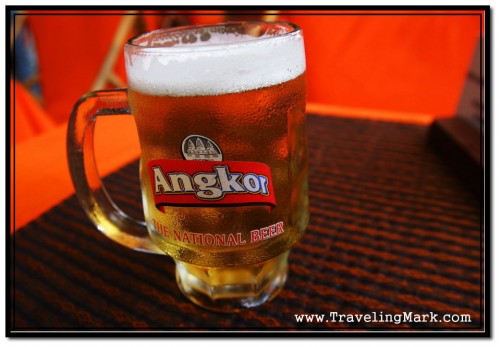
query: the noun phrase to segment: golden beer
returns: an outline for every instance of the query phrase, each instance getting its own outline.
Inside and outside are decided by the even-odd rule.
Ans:
[[[305,77],[303,73],[299,77],[277,85],[244,92],[210,96],[192,96],[180,97],[147,95],[129,88],[129,101],[138,129],[141,146],[141,181],[144,185],[142,190],[146,219],[150,231],[160,248],[174,258],[192,264],[208,266],[230,266],[259,263],[285,252],[298,240],[305,228],[307,221],[307,160],[304,139]],[[215,141],[223,151],[224,160],[266,163],[271,169],[276,198],[276,206],[271,211],[265,206],[234,206],[186,207],[168,206],[162,211],[158,210],[153,203],[153,188],[149,183],[147,164],[150,160],[160,158],[182,159],[180,145],[184,138],[194,133],[202,135]],[[251,236],[251,231],[283,222],[284,232],[259,242],[256,235]],[[209,242],[194,234],[214,234],[239,235],[231,245],[229,241]]]
[[[80,201],[100,230],[115,240],[131,248],[168,254],[175,260],[177,281],[182,292],[195,303],[212,310],[230,311],[259,305],[275,296],[283,286],[287,277],[289,251],[305,231],[308,222],[307,155],[305,124],[306,83],[303,38],[299,28],[290,23],[242,22],[208,26],[165,29],[145,34],[130,40],[124,47],[128,86],[128,104],[136,123],[141,148],[140,165],[140,178],[147,234],[140,223],[133,223],[120,212],[98,186],[90,190],[88,181],[99,182],[95,169],[83,157],[85,133],[78,125],[92,120],[85,110],[92,109],[95,115],[121,113],[127,101],[120,92],[105,91],[86,97],[76,107],[70,123],[68,149],[76,148],[70,156],[70,167]],[[80,109],[91,97],[95,106]],[[83,113],[87,120],[79,121],[79,113]],[[85,170],[85,178],[78,171],[82,166]]]

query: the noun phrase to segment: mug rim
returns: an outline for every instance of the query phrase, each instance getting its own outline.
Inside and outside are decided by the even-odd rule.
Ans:
[[[125,52],[136,52],[153,54],[166,53],[183,53],[195,51],[203,51],[226,50],[231,48],[244,46],[261,43],[267,41],[292,37],[298,35],[302,36],[302,29],[297,25],[293,23],[285,21],[231,21],[212,24],[180,26],[177,27],[163,28],[143,33],[135,36],[126,41],[124,48]],[[257,37],[247,40],[199,45],[195,44],[191,45],[174,46],[146,46],[135,43],[138,40],[150,36],[156,36],[164,33],[187,32],[194,29],[223,27],[234,26],[241,26],[245,24],[272,25],[287,27],[291,30],[273,36]]]

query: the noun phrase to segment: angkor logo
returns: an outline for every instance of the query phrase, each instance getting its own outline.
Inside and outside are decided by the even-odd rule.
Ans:
[[[161,158],[150,160],[147,165],[155,204],[158,209],[164,213],[164,206],[191,206],[208,205],[212,206],[223,205],[266,205],[270,208],[274,208],[276,204],[271,175],[271,168],[266,164],[259,162],[235,161],[223,161],[223,156],[220,148],[213,140],[201,135],[189,135],[183,141],[181,145],[182,154],[185,160],[179,159],[165,159]]]
[[[216,143],[210,139],[201,135],[190,135],[184,139],[182,143],[181,148],[184,159],[189,160],[199,160],[222,161],[223,159],[222,152]]]

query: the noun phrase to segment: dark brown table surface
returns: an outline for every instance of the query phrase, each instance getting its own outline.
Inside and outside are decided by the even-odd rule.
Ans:
[[[482,331],[485,325],[483,307],[484,296],[482,210],[480,199],[466,189],[456,174],[427,143],[428,126],[308,115],[310,165],[310,223],[306,233],[291,253],[289,278],[285,288],[278,297],[258,308],[227,314],[209,312],[190,303],[179,291],[175,282],[173,261],[165,256],[144,254],[126,249],[101,235],[88,220],[74,195],[15,233],[11,244],[10,303],[10,331],[102,331],[140,330],[151,331],[289,331],[345,332],[361,330],[376,331]],[[137,218],[141,218],[141,201],[137,175],[139,165],[135,161],[106,178],[105,184],[118,205]],[[445,314],[468,315],[470,322],[384,322],[372,318],[372,322],[332,322],[330,312],[341,314],[397,315],[412,312],[413,316],[434,313],[442,319]],[[324,314],[328,322],[297,322],[296,314]]]

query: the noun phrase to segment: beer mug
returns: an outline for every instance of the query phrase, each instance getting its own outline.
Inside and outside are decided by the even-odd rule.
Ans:
[[[68,157],[71,174],[78,198],[87,214],[100,231],[121,244],[133,249],[169,255],[176,263],[176,280],[181,291],[196,304],[215,311],[231,311],[259,305],[275,297],[286,282],[289,250],[304,233],[308,222],[307,159],[305,124],[306,81],[303,36],[299,26],[284,22],[238,22],[204,26],[169,28],[143,34],[128,41],[124,48],[128,89],[97,91],[86,94],[76,104],[71,115],[68,130]],[[141,149],[139,171],[145,221],[136,221],[121,211],[109,197],[97,173],[93,150],[93,131],[96,117],[130,113],[135,120]]]

